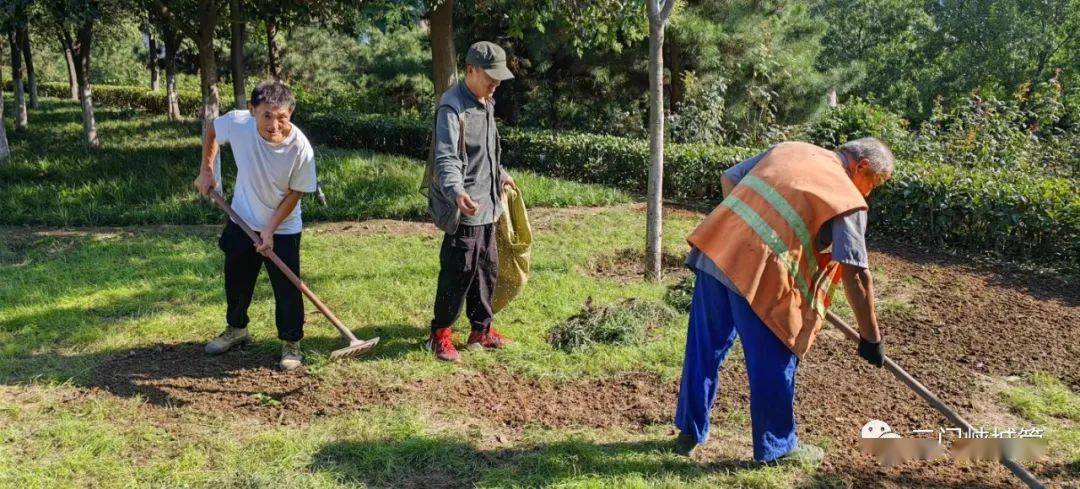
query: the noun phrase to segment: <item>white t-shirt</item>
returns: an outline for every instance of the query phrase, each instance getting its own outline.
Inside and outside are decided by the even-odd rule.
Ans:
[[[314,192],[317,186],[314,152],[308,140],[299,128],[294,125],[285,141],[279,144],[273,144],[265,140],[258,132],[255,119],[248,110],[234,110],[213,120],[218,145],[229,145],[232,149],[237,167],[237,175],[232,204],[233,209],[254,231],[261,231],[268,222],[287,193],[291,190],[307,193]],[[302,232],[301,207],[299,202],[292,213],[281,222],[274,234],[294,234]]]

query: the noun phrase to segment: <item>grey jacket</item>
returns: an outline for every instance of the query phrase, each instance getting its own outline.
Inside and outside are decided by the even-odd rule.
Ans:
[[[448,234],[455,234],[459,225],[481,225],[495,223],[503,211],[500,206],[502,170],[501,163],[501,148],[493,113],[495,104],[491,101],[485,106],[480,104],[463,83],[459,82],[449,88],[442,96],[437,110],[424,186],[429,200],[429,211],[438,227]],[[456,206],[456,196],[465,191],[479,206],[479,212],[473,216],[462,215]]]

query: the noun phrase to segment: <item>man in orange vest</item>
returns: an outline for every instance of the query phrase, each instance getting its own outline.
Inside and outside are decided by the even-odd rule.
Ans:
[[[796,370],[801,357],[808,351],[821,327],[833,288],[841,279],[858,324],[861,338],[858,354],[875,366],[882,367],[884,354],[874,306],[873,289],[864,237],[867,219],[866,196],[892,176],[894,157],[887,146],[873,137],[846,142],[834,152],[806,143],[784,142],[727,170],[721,179],[724,200],[687,239],[692,247],[686,263],[696,274],[675,424],[680,430],[675,449],[686,456],[708,437],[710,411],[717,392],[718,371],[738,335],[742,341],[749,381],[754,459],[760,462],[785,461],[821,461],[823,450],[797,440],[793,405]]]

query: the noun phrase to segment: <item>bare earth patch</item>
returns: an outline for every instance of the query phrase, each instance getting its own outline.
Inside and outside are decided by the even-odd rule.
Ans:
[[[152,405],[164,407],[191,407],[194,411],[255,416],[270,422],[289,424],[304,423],[315,417],[340,414],[371,405],[389,406],[403,404],[453,407],[479,416],[494,424],[517,429],[532,424],[554,427],[578,426],[601,427],[639,427],[668,421],[677,387],[653,374],[626,373],[613,377],[562,382],[520,378],[500,367],[483,372],[463,371],[436,379],[424,379],[399,385],[383,386],[357,377],[328,387],[306,373],[284,373],[275,369],[276,357],[251,350],[240,350],[216,357],[205,357],[199,344],[159,345],[132,351],[112,358],[96,368],[89,383],[91,388],[126,397],[140,396]]]
[[[426,221],[406,221],[386,219],[373,219],[373,220],[345,222],[318,222],[305,227],[305,233],[318,234],[330,234],[354,236],[359,237],[377,235],[390,235],[397,236],[410,235],[437,236],[442,233],[431,223]]]
[[[586,218],[605,212],[621,209],[629,209],[644,208],[643,204],[625,204],[620,206],[600,207],[579,207],[557,208],[528,208],[530,225],[534,231],[553,229],[566,222]]]

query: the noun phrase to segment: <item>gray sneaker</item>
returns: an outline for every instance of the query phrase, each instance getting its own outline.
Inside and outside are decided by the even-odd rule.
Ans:
[[[775,464],[816,465],[822,461],[824,454],[824,450],[817,446],[800,442],[794,449],[771,462]]]
[[[246,328],[237,328],[227,327],[225,331],[219,335],[205,346],[205,353],[212,355],[217,355],[225,352],[237,345],[250,342],[250,337]]]
[[[285,371],[291,371],[301,366],[302,364],[303,357],[300,351],[298,340],[295,342],[283,341],[282,346],[282,353],[279,365],[280,368]]]

